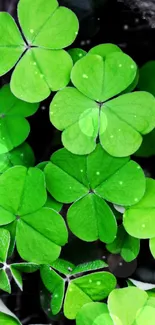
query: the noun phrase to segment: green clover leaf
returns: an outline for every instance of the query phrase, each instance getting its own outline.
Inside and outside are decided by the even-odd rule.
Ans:
[[[36,264],[32,263],[19,263],[7,264],[7,261],[10,243],[10,234],[8,230],[1,228],[0,229],[0,265],[1,263],[0,272],[0,289],[1,289],[9,293],[11,293],[11,289],[10,282],[7,272],[9,269],[11,273],[11,274],[19,288],[22,290],[22,285],[23,287],[21,272],[31,273],[36,271],[40,267]]]
[[[2,300],[0,300],[0,324],[7,325],[22,325],[19,320],[4,304]]]
[[[47,193],[47,200],[44,206],[50,208],[51,208],[57,211],[58,212],[60,212],[62,208],[63,204],[55,200],[50,194],[51,193]],[[44,161],[40,163],[35,166],[43,171],[48,162],[49,161]]]
[[[74,64],[88,53],[82,49],[78,48],[72,48],[68,50],[68,52],[70,55],[73,61],[73,65]]]
[[[21,166],[17,166],[9,169],[0,176],[0,210],[1,214],[0,223],[2,225],[13,224],[13,227],[15,234],[17,249],[21,257],[25,260],[39,264],[50,263],[58,258],[62,247],[67,241],[67,230],[63,218],[55,211],[49,208],[43,207],[46,202],[47,198],[44,176],[43,172],[36,168],[28,168]]]
[[[89,53],[84,57],[76,62],[71,73],[71,81],[76,88],[72,87],[68,87],[58,92],[53,99],[50,106],[50,119],[53,125],[58,129],[62,131],[62,141],[64,146],[73,153],[81,155],[90,153],[95,149],[98,136],[102,146],[110,155],[121,157],[127,156],[135,152],[140,147],[142,140],[142,134],[148,134],[155,126],[154,120],[155,114],[155,100],[153,96],[146,92],[135,92],[128,94],[124,94],[111,100],[108,100],[124,91],[134,82],[137,76],[137,69],[136,65],[132,59],[124,53],[117,51],[105,56],[104,58],[99,55]]]
[[[116,284],[116,280],[114,276],[110,273],[108,272],[96,272],[98,273],[94,273],[77,278],[74,280],[70,281],[66,294],[64,304],[64,315],[69,319],[75,319],[78,312],[83,305],[89,303],[93,301],[98,301],[102,300],[108,296],[111,291],[115,288]]]
[[[68,276],[65,270],[66,279],[63,278],[53,270],[53,266],[51,267],[47,265],[42,266],[40,270],[41,274],[41,278],[44,284],[48,291],[52,294],[51,305],[51,310],[54,315],[60,311],[62,307],[64,296],[65,294],[64,307],[64,312],[65,316],[69,319],[75,319],[77,313],[83,305],[89,302],[95,301],[102,300],[115,288],[116,284],[116,280],[114,276],[108,272],[89,273],[91,274],[81,276],[75,279],[71,276],[81,273],[99,269],[108,265],[102,261],[89,262],[89,263],[77,266],[72,266],[73,268],[71,272],[68,269]],[[59,266],[58,268],[62,270],[64,263],[67,267],[67,264],[70,265],[70,263],[66,261],[59,260]],[[65,286],[66,280],[68,283],[67,291],[65,293]],[[70,266],[67,268],[70,269]],[[60,266],[62,264],[62,268]]]
[[[129,288],[120,289],[116,289],[111,292],[108,299],[108,306],[110,313],[115,325],[134,325],[132,324],[141,325],[153,325],[154,323],[155,311],[155,298],[153,297],[149,297],[149,295],[144,291],[135,287],[127,287]]]
[[[0,154],[4,154],[18,146],[27,138],[30,131],[30,127],[28,121],[24,118],[34,114],[37,110],[39,105],[37,104],[30,104],[22,101],[18,99],[11,93],[9,85],[6,85],[1,88],[0,93]]]
[[[155,214],[155,180],[147,178],[146,185],[146,190],[145,194],[141,200],[138,203],[131,207],[127,208],[124,214],[123,219],[123,223],[126,230],[131,236],[142,239],[151,238],[155,237],[155,226],[154,222]]]
[[[85,304],[80,310],[77,315],[76,320],[76,325],[88,325],[86,324],[93,325],[99,325],[104,324],[109,325],[113,325],[113,322],[109,314],[109,312],[106,304],[104,303],[98,303],[90,302],[92,303]]]
[[[114,254],[120,254],[122,257],[126,262],[130,262],[136,258],[139,252],[140,248],[140,240],[129,235],[125,230],[123,226],[124,225],[122,225],[118,227],[118,229],[117,234],[115,240],[111,243],[107,245],[106,246],[107,250]]]
[[[76,15],[70,10],[64,7],[59,7],[57,0],[46,0],[46,5],[44,0],[34,0],[33,2],[30,0],[20,0],[18,4],[18,17],[20,25],[26,40],[26,43],[25,43],[15,22],[9,14],[1,12],[0,15],[0,53],[2,59],[0,65],[0,75],[2,75],[9,71],[16,63],[19,60],[12,75],[11,82],[11,89],[14,95],[21,99],[32,103],[41,101],[49,96],[51,91],[55,91],[64,87],[69,83],[70,77],[70,73],[72,66],[72,60],[68,53],[62,49],[73,43],[77,35],[79,26]]]
[[[28,167],[33,167],[35,162],[35,159],[33,151],[29,144],[25,142],[26,143],[24,143],[18,147],[17,147],[9,152],[5,153],[0,155],[0,173],[2,173],[11,167],[15,166],[16,165],[22,165]]]
[[[128,206],[133,205],[141,199],[145,191],[145,179],[144,174],[139,165],[128,158],[116,158],[111,156],[98,144],[94,152],[87,156],[78,156],[71,153],[65,149],[60,149],[51,156],[51,162],[49,162],[45,168],[45,173],[47,188],[51,195],[58,201],[64,203],[70,203],[74,202],[68,210],[67,215],[67,219],[70,230],[79,238],[86,241],[94,241],[98,239],[106,243],[111,243],[115,238],[117,229],[117,225],[115,217],[112,211],[105,200],[117,204],[124,206]]]

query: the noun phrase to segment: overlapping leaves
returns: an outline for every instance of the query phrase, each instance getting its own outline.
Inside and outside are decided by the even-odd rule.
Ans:
[[[152,255],[155,257],[155,226],[154,222],[155,216],[155,180],[147,178],[146,187],[146,191],[144,197],[135,205],[134,206],[127,209],[126,210],[124,214],[124,221],[123,221],[126,231],[132,236],[143,239],[149,238],[150,240],[150,247]]]
[[[51,195],[58,201],[64,203],[71,203],[75,201],[68,210],[67,215],[67,219],[69,227],[74,234],[81,239],[87,241],[93,241],[99,239],[104,242],[109,243],[113,241],[116,235],[117,225],[114,214],[108,205],[105,200],[117,204],[125,206],[131,206],[140,200],[144,194],[145,188],[145,178],[142,170],[139,165],[128,158],[116,158],[111,156],[104,151],[101,145],[97,145],[96,151],[87,156],[78,156],[71,153],[65,149],[60,149],[52,155],[51,160],[45,168],[45,173],[47,188]]]
[[[68,264],[69,266],[66,274],[66,269],[64,273],[62,266],[61,269],[62,273],[68,276],[64,280],[57,272],[52,269],[53,265],[50,267],[46,265],[41,268],[41,277],[45,286],[52,294],[51,307],[53,314],[57,314],[61,310],[62,306],[64,300],[64,312],[65,316],[69,319],[75,319],[78,312],[83,305],[91,302],[92,301],[98,301],[102,300],[107,297],[110,292],[115,288],[116,284],[116,280],[114,276],[108,272],[102,271],[96,273],[92,273],[75,278],[71,278],[73,274],[74,275],[103,268],[107,266],[103,261],[97,260],[99,261],[89,262],[75,267],[73,264],[71,269],[69,262]],[[65,292],[65,283],[67,279],[70,279],[69,282],[66,293]],[[59,261],[59,265],[58,270],[60,273],[60,265],[64,265],[62,261]],[[54,266],[57,270],[56,264]],[[64,299],[65,294],[65,301]]]
[[[21,166],[17,166],[9,169],[0,176],[0,212],[1,216],[0,221],[0,225],[12,226],[14,230],[14,235],[16,240],[17,250],[22,258],[28,261],[41,264],[42,263],[50,263],[56,259],[60,255],[61,248],[67,241],[67,230],[63,219],[55,210],[45,207],[43,207],[47,199],[46,187],[43,172],[36,168],[28,168]]]
[[[8,230],[1,228],[0,229],[0,265],[1,263],[0,272],[0,289],[1,289],[11,294],[11,290],[10,279],[8,275],[7,271],[10,271],[12,276],[16,283],[22,291],[23,284],[22,283],[22,278],[21,274],[22,272],[31,273],[36,271],[40,267],[36,264],[32,263],[17,263],[7,264],[7,260],[10,243],[10,234]]]
[[[24,102],[18,99],[11,93],[9,85],[6,85],[1,88],[0,93],[0,155],[8,152],[23,143],[26,138],[27,138],[30,131],[30,127],[28,121],[24,118],[34,114],[37,110],[39,105],[37,104],[32,104]],[[1,46],[0,49],[1,52]]]
[[[72,66],[72,61],[68,53],[62,49],[71,44],[75,39],[78,32],[78,21],[74,13],[70,10],[64,7],[59,7],[57,0],[33,0],[20,0],[18,4],[18,17],[20,25],[26,40],[26,44],[13,18],[8,13],[2,12],[0,14],[0,54],[1,58],[0,67],[0,75],[2,75],[9,71],[17,63],[11,79],[11,89],[15,96],[23,100],[30,102],[38,102],[49,96],[51,91],[55,91],[64,87],[67,85],[70,79],[70,73]]]
[[[90,153],[95,149],[98,136],[102,147],[110,154],[114,156],[121,157],[127,156],[135,152],[140,146],[142,142],[142,134],[148,134],[155,126],[155,100],[153,96],[146,92],[135,92],[128,94],[124,94],[111,100],[110,99],[126,90],[135,81],[137,74],[137,68],[135,62],[128,56],[120,51],[116,51],[104,56],[101,50],[96,49],[101,55],[90,53],[81,59],[77,61],[72,70],[71,75],[71,81],[75,87],[68,87],[58,92],[52,101],[50,108],[50,119],[56,128],[62,131],[62,141],[64,146],[73,153],[82,155]]]

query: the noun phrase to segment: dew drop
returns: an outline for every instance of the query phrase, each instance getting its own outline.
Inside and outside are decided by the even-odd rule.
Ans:
[[[34,30],[32,29],[30,29],[30,33],[33,34],[34,32]]]
[[[119,266],[122,266],[124,264],[121,262],[119,262]]]
[[[135,198],[134,201],[137,202],[138,202],[138,198]]]
[[[70,189],[72,189],[71,185],[69,188]]]
[[[2,137],[3,140],[5,140],[5,137]]]
[[[88,76],[85,74],[82,75],[84,79],[88,79]]]
[[[135,118],[138,116],[134,115]]]
[[[72,272],[73,269],[70,267],[68,267],[68,271]]]
[[[122,67],[122,64],[119,64],[119,67]]]
[[[34,60],[33,65],[37,66],[36,65],[36,62]]]
[[[98,171],[97,170],[96,175],[100,175],[100,172]]]
[[[82,53],[79,53],[79,57],[82,57]]]
[[[135,67],[132,63],[131,68],[132,69],[136,68]]]
[[[138,166],[137,165],[137,169],[140,169],[142,167]]]
[[[22,157],[25,155],[22,153],[19,155]]]
[[[114,138],[114,136],[112,135],[110,135],[110,138]]]
[[[54,297],[57,298],[58,298],[58,294],[55,294]]]
[[[145,224],[142,224],[142,228],[145,228]]]
[[[75,35],[78,35],[78,31],[77,32],[76,30]]]
[[[92,283],[92,281],[93,280],[89,279],[89,283]]]
[[[52,112],[51,110],[50,115],[53,115],[53,111]]]
[[[119,133],[121,130],[122,129],[118,129]]]
[[[80,172],[83,173],[83,169],[81,169]]]
[[[74,290],[71,288],[69,288],[69,291],[72,292]]]
[[[101,285],[101,281],[97,281],[96,283],[97,285]]]
[[[36,76],[38,73],[36,70],[35,72]]]
[[[119,181],[119,184],[122,185],[123,185],[123,181]]]

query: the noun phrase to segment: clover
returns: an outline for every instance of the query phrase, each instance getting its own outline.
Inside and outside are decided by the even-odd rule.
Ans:
[[[140,240],[129,235],[125,230],[122,224],[118,228],[117,234],[115,240],[111,243],[106,245],[107,250],[114,254],[120,254],[122,257],[126,262],[130,262],[136,258],[139,253],[140,249]]]
[[[114,276],[110,273],[106,271],[99,271],[99,270],[108,266],[104,261],[98,260],[82,264],[76,266],[71,263],[64,261],[60,259],[54,262],[51,266],[45,265],[41,267],[40,271],[42,280],[45,286],[52,295],[51,300],[50,306],[53,314],[56,315],[61,309],[63,304],[64,314],[68,319],[75,319],[78,312],[82,306],[93,301],[98,301],[102,300],[107,297],[110,292],[116,287],[116,280]],[[99,272],[84,274],[87,272],[91,272],[97,269]],[[65,291],[65,283],[69,284],[68,285]],[[67,263],[68,265],[68,269],[66,269]]]
[[[136,237],[134,238],[145,239],[150,239],[150,249],[153,256],[154,258],[155,256],[155,226],[154,222],[155,218],[155,180],[151,179],[152,178],[147,178],[146,183],[146,190],[145,194],[142,198],[137,204],[132,207],[126,209],[123,218],[123,223],[125,228],[129,235]]]
[[[50,118],[51,122],[58,130],[62,131],[62,141],[65,148],[75,154],[82,155],[91,153],[96,148],[96,142],[100,142],[103,148],[110,154],[114,156],[121,157],[127,156],[133,154],[140,146],[142,142],[142,135],[149,133],[155,126],[155,100],[153,96],[147,92],[135,91],[136,92],[121,94],[126,91],[137,80],[137,67],[135,63],[129,56],[118,50],[109,54],[101,56],[102,52],[100,48],[89,53],[75,63],[71,73],[71,80],[74,87],[67,87],[56,94],[53,99],[50,106]],[[94,54],[95,51],[100,54]]]
[[[33,167],[28,169],[23,166],[18,166],[7,169],[0,177],[0,225],[8,228],[12,235],[11,252],[13,249],[14,243],[16,240],[16,246],[19,254],[24,260],[39,264],[50,263],[59,257],[61,247],[67,243],[68,237],[67,229],[63,218],[54,210],[45,206],[47,198],[46,186],[43,172],[39,169]]]
[[[8,152],[15,148],[24,142],[25,139],[27,138],[30,131],[30,126],[28,122],[25,118],[34,114],[37,110],[39,106],[38,104],[32,104],[24,102],[18,99],[11,93],[9,85],[4,85],[0,90],[0,155]]]
[[[145,191],[145,179],[144,174],[141,168],[136,162],[132,161],[129,157],[121,158],[112,157],[98,144],[94,152],[86,156],[80,156],[72,154],[64,148],[57,151],[51,156],[51,160],[44,168],[47,187],[49,192],[57,201],[68,204],[74,202],[69,208],[67,212],[67,219],[70,230],[80,239],[90,242],[99,239],[106,243],[112,242],[115,238],[117,230],[117,225],[115,217],[107,202],[106,201],[127,207],[135,204],[141,199]]]
[[[106,303],[92,302],[91,302],[82,306],[82,307],[77,314],[76,319],[76,325],[87,325],[85,324],[94,325],[99,325],[103,324],[110,325],[114,325],[114,324],[111,317]]]
[[[0,76],[2,76],[17,64],[11,78],[11,90],[15,96],[25,101],[32,102],[38,102],[48,97],[52,91],[56,91],[64,87],[69,83],[72,64],[72,60],[69,54],[62,49],[73,43],[78,33],[79,24],[76,16],[72,11],[67,8],[59,6],[57,0],[33,0],[20,0],[18,4],[18,18],[23,34],[23,38],[13,18],[8,13],[2,12],[0,14],[0,54],[1,58],[0,67]]]
[[[11,288],[10,281],[11,279],[9,275],[11,274],[11,275],[20,289],[22,290],[23,286],[21,272],[31,273],[34,272],[39,269],[39,265],[32,263],[23,263],[25,262],[19,263],[8,263],[7,258],[8,258],[10,242],[10,234],[8,230],[1,228],[0,229],[0,289],[5,291],[9,293],[11,293]]]
[[[118,289],[114,289],[110,294],[108,298],[108,308],[114,324],[117,325],[123,324],[124,325],[130,325],[134,324],[141,325],[147,325],[145,324],[153,325],[154,323],[155,311],[155,297],[150,295],[146,292],[138,288],[134,287],[127,287],[129,288]]]
[[[12,150],[6,153],[0,155],[0,173],[2,173],[7,170],[7,169],[16,165],[22,165],[28,167],[33,167],[35,162],[35,159],[34,154],[32,149],[28,143],[24,142],[24,143]]]

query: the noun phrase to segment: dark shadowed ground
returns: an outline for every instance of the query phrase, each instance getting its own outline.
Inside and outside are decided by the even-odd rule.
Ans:
[[[80,32],[74,46],[89,50],[91,47],[100,43],[114,43],[120,46],[127,54],[131,55],[138,65],[140,66],[149,60],[155,59],[155,1],[126,0],[59,0],[60,4],[71,8],[77,15],[80,21]],[[155,269],[155,263],[149,252],[147,241],[143,241],[141,245],[141,252],[137,260],[127,264],[118,256],[109,255],[105,250],[104,245],[96,242],[91,244],[85,243],[71,236],[69,243],[63,251],[63,257],[75,263],[79,263],[85,261],[103,257],[108,260],[110,269],[118,278],[119,287],[125,285],[125,279],[130,276],[149,282],[155,282],[155,275],[153,269]],[[39,278],[39,272],[31,275],[24,275],[24,292],[22,293],[18,290],[15,284],[12,285],[12,296],[2,292],[0,295],[9,308],[19,317],[23,324],[27,325],[31,323],[55,324],[54,320],[49,320],[47,316],[48,308],[45,298],[42,297],[44,308],[43,312],[40,306],[40,294],[41,286]],[[48,160],[53,151],[57,150],[61,146],[60,137],[60,133],[52,127],[48,117],[48,110],[49,104],[53,95],[41,104],[39,110],[35,115],[29,118],[31,126],[31,132],[28,141],[34,150],[36,157],[36,162]],[[7,11],[12,14],[15,19],[17,18],[16,5],[18,0],[0,0],[0,11]],[[144,159],[138,159],[138,161],[150,174],[153,178],[155,175],[155,157]],[[10,81],[10,73],[0,79],[1,86]],[[71,324],[72,323],[60,317],[59,325]],[[16,260],[18,260],[17,254],[15,253]]]

